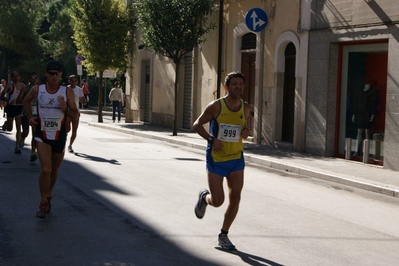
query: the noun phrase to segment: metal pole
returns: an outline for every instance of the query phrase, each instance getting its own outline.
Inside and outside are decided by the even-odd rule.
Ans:
[[[363,143],[363,163],[368,163],[369,157],[370,140],[369,139],[365,139]]]
[[[261,37],[259,51],[260,49],[260,55],[259,62],[260,60],[259,67],[259,72],[258,97],[258,110],[257,114],[258,120],[257,139],[257,143],[260,144],[262,143],[262,127],[263,107],[263,81],[264,61],[264,55],[265,35],[265,30],[261,30],[263,31],[260,34],[260,39]]]
[[[222,0],[220,0],[219,9],[219,27],[218,46],[218,60],[217,79],[217,92],[216,90],[217,99],[220,98],[220,91],[221,75],[221,71],[222,65],[221,61],[222,57],[222,50],[223,30],[223,17],[224,1]]]
[[[105,109],[106,106],[106,85],[107,81],[106,83],[106,78],[104,78],[104,104],[103,105]]]

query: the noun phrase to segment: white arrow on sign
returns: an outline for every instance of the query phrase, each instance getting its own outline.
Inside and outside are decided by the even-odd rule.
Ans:
[[[252,15],[251,13],[251,17],[253,20],[253,28],[255,31],[257,27],[260,26],[261,26],[266,23],[266,22],[260,19],[258,19],[258,17],[255,11],[253,11]]]

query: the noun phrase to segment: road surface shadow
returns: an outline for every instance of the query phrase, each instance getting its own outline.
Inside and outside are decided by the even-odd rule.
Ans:
[[[104,162],[116,165],[121,165],[117,160],[113,159],[107,159],[100,157],[90,155],[82,153],[79,153],[75,152],[74,155],[85,159],[94,161],[99,162]]]
[[[215,249],[221,251],[235,255],[241,258],[242,261],[250,265],[256,266],[259,265],[281,266],[285,266],[282,264],[280,264],[262,257],[257,256],[252,254],[246,253],[239,250],[227,250],[220,247],[215,247]]]

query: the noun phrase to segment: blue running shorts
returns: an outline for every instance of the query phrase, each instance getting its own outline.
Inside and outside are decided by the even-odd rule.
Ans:
[[[208,155],[206,162],[206,169],[210,172],[221,176],[226,177],[232,172],[238,171],[240,170],[244,170],[245,166],[245,162],[244,159],[243,154],[241,154],[241,158],[224,162],[214,162],[212,157]]]

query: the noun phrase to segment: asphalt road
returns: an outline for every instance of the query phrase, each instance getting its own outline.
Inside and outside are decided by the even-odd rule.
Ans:
[[[208,208],[204,219],[199,220],[195,217],[193,209],[199,189],[206,187],[204,153],[175,145],[87,126],[86,122],[95,122],[97,117],[82,114],[78,137],[74,146],[75,154],[66,154],[53,195],[53,210],[45,221],[34,217],[39,201],[37,178],[39,171],[39,162],[29,163],[28,144],[20,155],[13,154],[14,133],[0,132],[0,251],[0,265],[344,265],[396,265],[399,260],[399,229],[397,225],[399,218],[398,199],[297,175],[293,175],[249,165],[246,169],[246,177],[240,210],[229,234],[238,249],[234,254],[217,249],[217,235],[220,229],[226,203],[220,208]]]

